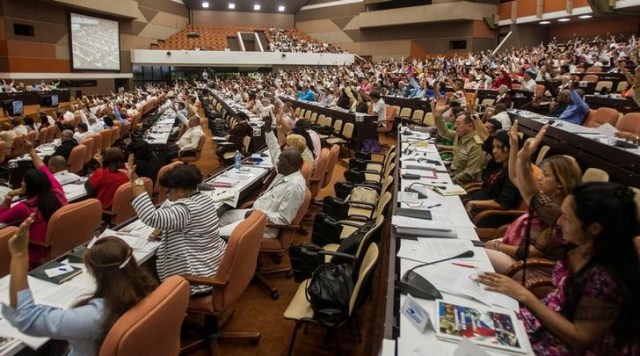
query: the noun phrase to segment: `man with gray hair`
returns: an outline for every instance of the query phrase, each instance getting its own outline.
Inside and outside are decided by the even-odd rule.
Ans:
[[[78,181],[80,177],[77,175],[68,171],[67,161],[61,156],[52,156],[49,160],[47,165],[49,169],[53,174],[53,175],[61,185],[66,185]]]
[[[52,156],[58,155],[64,157],[65,160],[68,161],[71,152],[74,147],[78,145],[77,141],[73,138],[74,132],[67,129],[62,131],[61,136],[61,143],[56,149]]]

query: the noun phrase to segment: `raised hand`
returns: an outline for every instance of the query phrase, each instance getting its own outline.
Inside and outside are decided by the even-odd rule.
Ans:
[[[446,97],[442,97],[437,100],[433,110],[434,117],[438,117],[442,116],[442,114],[450,108],[450,106],[446,104]]]
[[[30,216],[21,223],[18,230],[9,240],[8,244],[10,253],[13,255],[20,254],[25,254],[28,252],[29,230],[31,225],[35,219],[35,214],[31,214]]]

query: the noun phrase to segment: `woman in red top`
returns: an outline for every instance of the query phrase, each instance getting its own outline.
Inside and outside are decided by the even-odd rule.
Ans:
[[[46,237],[48,222],[52,215],[62,206],[68,203],[62,187],[36,153],[32,143],[26,140],[24,144],[30,155],[36,169],[29,169],[25,174],[21,187],[7,193],[0,207],[0,223],[11,223],[24,220],[31,214],[35,214],[35,220],[30,227],[30,241],[44,242]],[[45,246],[29,245],[29,264],[30,268],[36,267],[41,260],[47,255]],[[25,195],[26,199],[11,206],[12,198]]]
[[[89,179],[85,184],[88,194],[96,197],[101,202],[103,210],[110,210],[116,190],[122,185],[129,181],[128,175],[121,171],[126,171],[124,157],[122,152],[119,148],[111,147],[106,150],[104,158],[97,153],[94,157],[102,167],[97,170]]]

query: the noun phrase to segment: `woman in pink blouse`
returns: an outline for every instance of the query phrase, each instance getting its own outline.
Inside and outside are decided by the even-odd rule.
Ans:
[[[44,242],[46,237],[48,221],[54,213],[62,206],[68,203],[62,187],[36,153],[32,143],[25,140],[25,145],[32,159],[35,169],[29,169],[25,174],[21,187],[7,193],[0,207],[0,223],[11,223],[25,220],[31,213],[35,214],[35,220],[30,227],[30,241],[39,242]],[[31,268],[35,267],[46,255],[46,247],[32,244],[29,249],[29,263]],[[25,195],[26,199],[15,204],[11,204],[13,197]]]

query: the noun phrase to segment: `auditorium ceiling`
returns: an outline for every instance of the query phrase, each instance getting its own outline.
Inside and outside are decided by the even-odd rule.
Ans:
[[[189,9],[194,10],[230,11],[245,12],[281,13],[294,14],[298,12],[309,0],[182,0]],[[229,3],[232,3],[236,6],[234,10],[229,9]],[[203,1],[209,4],[208,8],[203,8]],[[260,10],[254,10],[254,5],[260,5]],[[284,11],[279,11],[279,6],[284,6]]]

